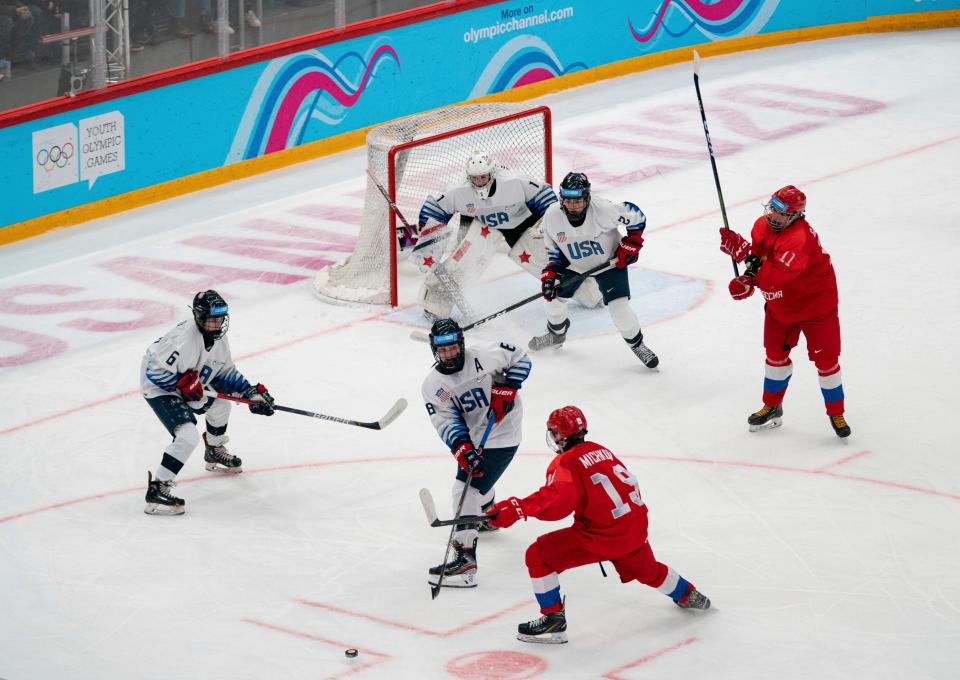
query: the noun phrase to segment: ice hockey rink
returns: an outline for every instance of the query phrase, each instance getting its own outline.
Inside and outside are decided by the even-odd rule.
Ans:
[[[543,427],[550,410],[571,402],[586,411],[591,438],[611,448],[641,481],[655,553],[713,599],[710,612],[683,612],[657,592],[589,566],[560,575],[567,606],[569,645],[529,645],[514,639],[517,624],[540,616],[522,560],[535,536],[567,524],[530,521],[480,539],[478,589],[444,591],[432,602],[425,572],[441,559],[447,531],[428,528],[416,492],[429,487],[447,517],[454,462],[428,421],[418,393],[432,360],[428,346],[408,337],[427,323],[411,304],[417,271],[402,267],[404,307],[396,309],[325,304],[310,293],[314,271],[351,251],[362,206],[365,154],[357,150],[0,248],[0,676],[7,680],[351,678],[955,678],[960,661],[960,464],[955,441],[960,233],[960,30],[941,30],[833,39],[703,60],[701,82],[731,225],[746,235],[770,192],[788,183],[807,193],[809,217],[838,273],[849,441],[835,437],[824,414],[816,373],[801,342],[780,430],[750,434],[745,417],[759,407],[763,373],[761,299],[734,303],[725,291],[733,267],[718,250],[720,215],[688,63],[578,88],[539,100],[554,110],[555,180],[573,168],[589,174],[596,195],[637,203],[647,214],[646,244],[630,278],[647,343],[662,359],[658,373],[645,369],[620,339],[604,311],[575,310],[569,342],[560,351],[536,355],[522,394],[526,413],[521,451],[498,485],[498,497],[529,494],[541,484],[549,458]],[[142,513],[147,471],[156,469],[168,436],[136,389],[145,346],[184,317],[194,291],[217,288],[231,304],[230,340],[238,365],[248,378],[265,383],[280,404],[361,420],[374,420],[402,396],[411,406],[382,433],[281,413],[269,419],[233,410],[230,449],[244,459],[244,474],[227,478],[207,473],[197,451],[182,472],[177,492],[188,504],[184,517],[152,517]],[[480,314],[537,291],[537,281],[504,258],[468,294]],[[523,343],[545,326],[542,307],[535,303],[466,335],[468,344],[499,340]]]

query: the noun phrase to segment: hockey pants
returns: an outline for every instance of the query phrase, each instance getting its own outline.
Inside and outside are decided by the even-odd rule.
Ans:
[[[201,437],[196,427],[197,423],[196,414],[204,414],[208,443],[214,446],[221,445],[227,441],[226,433],[231,407],[230,401],[209,397],[200,409],[192,410],[181,397],[172,395],[145,399],[173,438],[164,451],[160,466],[156,469],[155,477],[162,481],[172,481],[181,470],[200,441]]]

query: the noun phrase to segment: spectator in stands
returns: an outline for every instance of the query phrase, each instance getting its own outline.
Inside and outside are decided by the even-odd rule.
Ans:
[[[36,55],[35,51],[39,43],[39,32],[43,23],[43,11],[35,5],[27,5],[19,0],[0,0],[0,15],[9,18],[12,22],[9,40],[11,54],[9,59],[13,64],[32,62]]]
[[[15,21],[10,16],[0,13],[0,81],[4,80],[6,73],[6,67],[10,62],[12,58],[12,34]]]

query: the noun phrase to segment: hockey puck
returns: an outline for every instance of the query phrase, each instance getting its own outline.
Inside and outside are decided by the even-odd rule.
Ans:
[[[350,648],[345,650],[345,656],[349,658],[354,658],[358,656],[359,652],[356,648]]]

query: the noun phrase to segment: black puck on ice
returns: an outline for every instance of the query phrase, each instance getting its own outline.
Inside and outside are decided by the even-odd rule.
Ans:
[[[358,656],[359,652],[356,648],[350,648],[345,650],[345,656],[349,658],[354,658]]]

